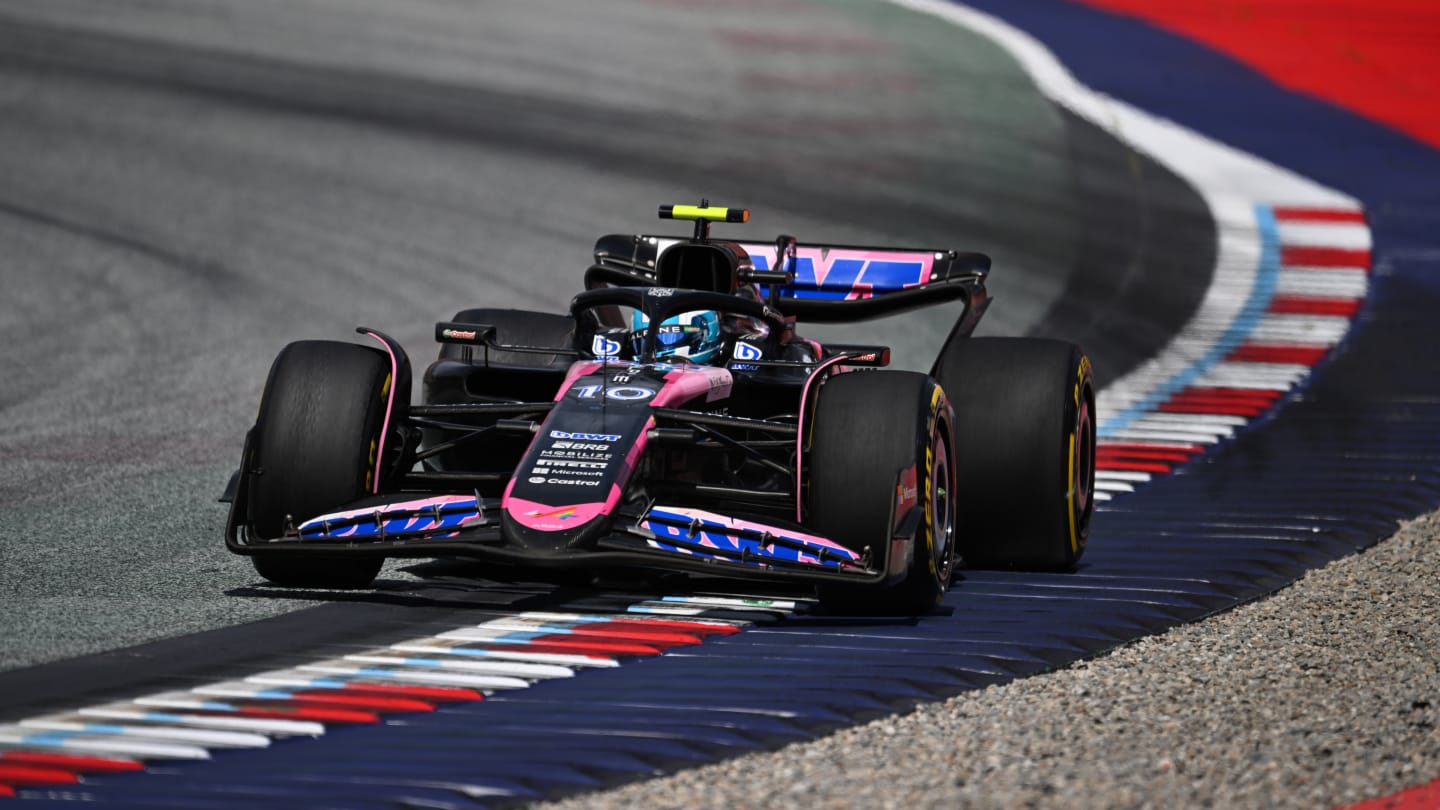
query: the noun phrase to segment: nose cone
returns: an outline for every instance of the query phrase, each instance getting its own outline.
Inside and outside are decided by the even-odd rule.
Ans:
[[[542,553],[559,553],[567,550],[590,547],[607,525],[608,510],[604,501],[588,503],[554,506],[512,497],[506,500],[501,521],[503,535],[510,544],[530,551]]]

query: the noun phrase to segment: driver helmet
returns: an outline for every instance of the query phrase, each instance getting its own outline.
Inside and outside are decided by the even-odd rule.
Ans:
[[[697,364],[703,364],[711,362],[719,357],[723,344],[723,339],[718,313],[710,310],[694,310],[671,317],[662,322],[657,332],[656,360],[676,360]],[[632,347],[636,357],[641,356],[645,337],[648,330],[649,320],[642,312],[635,310],[632,316]]]

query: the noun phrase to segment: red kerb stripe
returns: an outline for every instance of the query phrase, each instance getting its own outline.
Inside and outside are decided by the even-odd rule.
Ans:
[[[0,763],[0,783],[11,786],[22,786],[67,784],[79,781],[78,775],[70,771],[52,767],[45,767],[29,765]]]
[[[427,702],[408,697],[388,696],[352,692],[348,690],[311,689],[294,692],[291,700],[307,706],[349,708],[379,712],[434,712],[434,706]]]
[[[645,644],[590,638],[580,638],[567,634],[556,634],[537,637],[522,644],[511,644],[493,647],[497,649],[510,649],[531,652],[591,655],[599,657],[630,656],[651,656],[660,654],[663,647],[652,643]]]
[[[1366,223],[1364,211],[1347,209],[1328,209],[1280,206],[1273,209],[1276,218],[1280,220],[1295,221],[1326,222],[1343,222]]]
[[[0,761],[11,763],[55,767],[80,773],[95,772],[123,772],[144,770],[144,764],[133,760],[77,755],[22,751],[0,751]]]
[[[239,704],[235,712],[193,712],[197,714],[212,714],[216,716],[232,715],[265,719],[280,719],[326,723],[354,723],[373,724],[381,721],[376,713],[348,709],[328,708],[282,703],[264,703],[252,705]]]
[[[1218,404],[1194,404],[1182,402],[1168,402],[1158,406],[1158,411],[1167,413],[1208,414],[1233,416],[1254,417],[1259,415],[1268,409],[1268,405],[1240,404],[1236,403]]]
[[[1284,392],[1261,389],[1229,388],[1219,387],[1188,387],[1175,395],[1174,399],[1197,397],[1208,397],[1217,399],[1273,401],[1281,397]]]
[[[1285,295],[1273,297],[1268,308],[1270,312],[1280,314],[1331,315],[1353,317],[1363,303],[1358,298],[1325,298]]]
[[[1235,362],[1281,363],[1292,364],[1313,365],[1319,362],[1330,350],[1326,347],[1293,346],[1277,345],[1247,344],[1236,348],[1226,359]]]
[[[1440,805],[1440,779],[1428,783],[1403,790],[1388,796],[1369,799],[1341,808],[1341,810],[1431,810]]]
[[[1101,446],[1097,448],[1097,459],[1126,460],[1163,461],[1177,463],[1183,463],[1189,460],[1192,454],[1179,451],[1157,450],[1118,450]]]
[[[1136,442],[1111,442],[1102,440],[1097,446],[1097,453],[1110,452],[1165,450],[1191,454],[1202,452],[1205,448],[1199,445],[1170,442],[1156,442],[1152,443]]]
[[[1363,268],[1368,269],[1371,263],[1370,250],[1357,249],[1305,246],[1282,246],[1281,253],[1281,266],[1302,266]]]
[[[1235,397],[1216,397],[1191,395],[1181,396],[1177,395],[1163,405],[1206,407],[1218,408],[1234,406],[1268,408],[1274,403],[1273,399]]]
[[[383,696],[404,697],[436,703],[453,702],[470,702],[483,700],[483,695],[473,689],[454,687],[417,686],[412,685],[351,682],[343,686],[343,691],[350,693]]]
[[[1097,458],[1096,468],[1100,470],[1140,472],[1162,474],[1168,474],[1172,469],[1170,465],[1154,462],[1126,461],[1108,458],[1104,459]]]
[[[740,632],[740,628],[730,625],[701,621],[691,621],[680,619],[639,618],[612,619],[611,624],[637,625],[642,626],[667,628],[682,631],[688,634],[703,636],[718,635],[732,635]]]
[[[699,644],[703,640],[700,635],[663,627],[647,626],[636,623],[620,621],[603,622],[580,624],[571,628],[571,635],[587,639],[608,639],[634,641],[654,646],[675,646]]]

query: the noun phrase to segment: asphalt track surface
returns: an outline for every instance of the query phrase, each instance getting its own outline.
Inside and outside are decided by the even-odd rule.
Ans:
[[[797,234],[807,240],[983,249],[996,259],[987,334],[1066,334],[1089,347],[1103,381],[1141,360],[1188,314],[1205,282],[1210,223],[1191,194],[1166,174],[1040,100],[1008,57],[988,41],[873,3],[744,2],[716,10],[668,2],[458,4],[446,2],[51,2],[0,4],[0,282],[7,299],[0,313],[0,458],[0,669],[15,669],[133,645],[283,614],[315,603],[258,585],[249,564],[222,551],[219,494],[233,466],[271,357],[289,339],[347,336],[356,323],[389,330],[424,363],[431,323],[468,306],[564,307],[598,233],[656,229],[654,205],[706,196],[756,211],[745,235]],[[868,328],[917,368],[927,365],[943,315]],[[380,585],[403,593],[415,575],[391,565]]]

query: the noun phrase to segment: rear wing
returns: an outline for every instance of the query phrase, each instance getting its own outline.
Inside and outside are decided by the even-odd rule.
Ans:
[[[753,272],[763,295],[769,296],[768,282],[777,271],[792,274],[789,282],[781,285],[774,305],[783,313],[808,322],[840,322],[860,320],[964,298],[970,320],[977,320],[988,302],[984,284],[992,262],[982,253],[900,248],[795,243],[794,254],[778,260],[776,243],[742,242],[717,242],[743,251],[739,273],[742,280]],[[587,287],[603,284],[656,284],[657,259],[667,248],[688,241],[668,236],[611,234],[597,240],[594,251],[595,264],[587,275]]]

